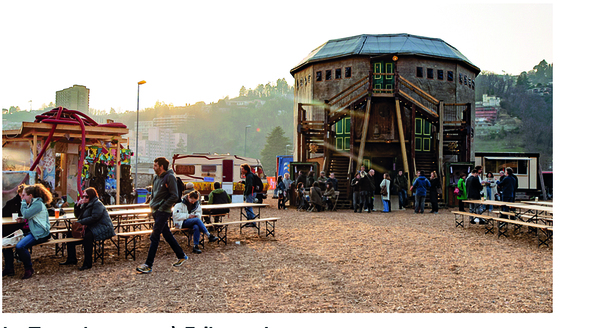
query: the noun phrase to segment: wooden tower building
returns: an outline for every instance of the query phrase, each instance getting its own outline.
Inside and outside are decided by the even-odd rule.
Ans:
[[[294,123],[297,128],[294,138],[294,161],[299,162],[319,162],[321,170],[335,173],[339,181],[340,197],[348,199],[350,176],[363,164],[376,170],[376,182],[380,182],[385,171],[393,176],[401,169],[409,174],[409,180],[413,179],[418,169],[428,173],[434,170],[441,176],[445,162],[471,162],[475,156],[472,148],[475,93],[475,78],[481,71],[458,50],[440,39],[404,34],[386,34],[381,35],[360,35],[328,41],[312,51],[290,71],[295,80],[295,100]]]

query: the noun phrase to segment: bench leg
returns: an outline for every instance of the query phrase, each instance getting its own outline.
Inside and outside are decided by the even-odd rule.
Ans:
[[[137,243],[138,237],[141,241],[141,236],[137,235],[139,236],[125,237],[121,237],[125,239],[124,244],[124,249],[125,259],[127,259],[128,255],[132,255],[131,256],[134,261],[136,257],[136,253]],[[132,244],[132,248],[128,247]]]
[[[494,233],[494,225],[493,220],[487,219],[487,223],[484,225],[485,231],[486,229],[485,234],[490,233],[493,235]]]
[[[546,245],[548,248],[549,246],[549,241],[552,239],[553,231],[545,229],[538,229],[538,240],[539,242],[538,247],[541,247],[541,245]],[[542,231],[542,234],[539,233],[539,231]],[[545,236],[545,237],[543,240],[542,237]]]
[[[461,214],[455,214],[455,227],[457,227],[462,226],[464,229],[464,216]],[[460,221],[459,219],[460,217]]]
[[[215,228],[216,235],[218,239],[217,238],[217,243],[218,245],[221,241],[222,242],[225,244],[227,244],[227,229],[228,225],[213,225]]]
[[[497,221],[498,225],[497,223],[498,238],[500,238],[502,236],[508,237],[506,233],[508,232],[508,223],[504,222]]]
[[[93,247],[94,263],[96,262],[99,257],[101,260],[101,264],[104,264],[104,240],[100,240],[102,241],[94,241]]]
[[[269,235],[273,235],[271,236],[275,237],[275,222],[277,221],[265,221],[265,224],[266,236],[264,237],[268,237]]]

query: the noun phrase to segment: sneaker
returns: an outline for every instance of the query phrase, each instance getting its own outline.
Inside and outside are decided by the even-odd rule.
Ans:
[[[186,255],[184,255],[184,258],[178,259],[178,261],[173,264],[174,267],[178,267],[182,265],[183,265],[184,262],[188,260],[188,256]]]
[[[211,234],[208,238],[209,242],[214,242],[218,240],[218,237],[214,235]]]
[[[202,251],[199,246],[200,245],[195,245],[193,248],[193,253],[199,254],[203,252]]]
[[[137,271],[141,273],[148,274],[152,272],[152,268],[148,266],[148,265],[144,263],[136,268],[136,272]]]

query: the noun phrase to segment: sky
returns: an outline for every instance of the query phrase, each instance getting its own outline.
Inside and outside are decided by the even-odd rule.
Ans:
[[[401,1],[380,1],[373,12],[359,12],[349,2],[303,1],[302,5],[283,1],[241,1],[237,2],[173,1],[60,1],[5,1],[0,4],[3,25],[15,28],[0,30],[0,107],[18,106],[23,110],[36,109],[55,101],[55,92],[76,84],[90,88],[90,107],[99,110],[137,110],[137,81],[147,81],[140,89],[140,108],[152,107],[158,101],[177,106],[199,102],[215,102],[226,96],[236,97],[241,87],[252,88],[284,77],[291,86],[294,80],[289,71],[314,49],[328,40],[362,34],[405,33],[442,39],[459,50],[482,70],[513,74],[530,70],[543,59],[553,64],[553,4],[502,4],[443,2],[429,2],[425,5],[407,4]],[[385,13],[395,13],[386,20]]]

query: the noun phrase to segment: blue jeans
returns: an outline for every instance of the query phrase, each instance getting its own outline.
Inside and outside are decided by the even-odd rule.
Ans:
[[[32,269],[31,256],[28,249],[35,245],[45,242],[49,239],[49,236],[42,238],[36,240],[34,236],[30,233],[23,237],[16,245],[16,251],[19,256],[19,258],[23,264],[25,269]],[[5,258],[5,263],[6,269],[10,271],[11,267],[14,271],[14,265],[13,263],[14,259],[11,255],[10,258]]]
[[[383,212],[385,213],[390,212],[390,200],[382,200],[383,202]]]
[[[181,259],[185,257],[185,254],[180,246],[171,232],[169,227],[167,223],[170,217],[171,213],[157,211],[153,213],[154,221],[153,231],[150,237],[151,243],[149,249],[148,256],[146,260],[145,264],[152,268],[154,260],[158,247],[161,233],[167,243],[168,243],[175,253],[178,259]]]
[[[496,200],[494,199],[493,199],[491,195],[492,195],[492,188],[488,186],[487,187],[486,186],[487,190],[486,189],[487,193],[486,192],[487,196],[486,198],[489,200]],[[491,211],[493,210],[493,206],[492,205],[488,205],[488,210]]]
[[[401,208],[405,207],[407,198],[407,191],[403,189],[402,189],[398,191],[399,203],[399,208]]]
[[[200,219],[196,217],[197,218],[190,218],[185,220],[182,224],[182,228],[192,228],[193,230],[193,239],[194,245],[199,245],[200,237],[200,231],[202,231],[205,235],[209,236],[209,233],[205,226]]]
[[[246,207],[246,216],[248,220],[251,220],[255,218],[255,215],[253,211],[252,207]],[[253,203],[255,198],[255,194],[253,193],[246,196],[245,197],[245,202],[249,203]]]
[[[419,196],[415,195],[415,213],[420,213],[418,212],[424,213],[424,205],[426,197],[426,195],[422,196]]]

